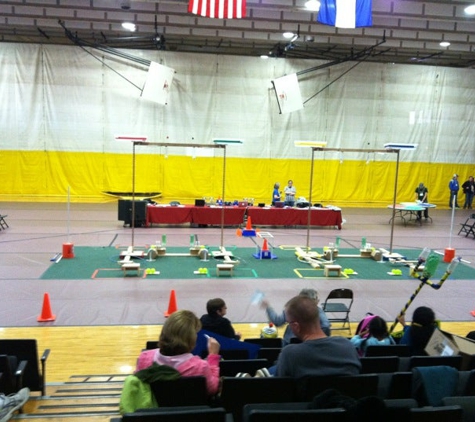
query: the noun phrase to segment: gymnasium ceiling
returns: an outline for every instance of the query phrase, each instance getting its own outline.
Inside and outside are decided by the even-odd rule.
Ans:
[[[475,68],[475,15],[469,16],[464,13],[464,7],[474,4],[475,0],[373,0],[373,26],[368,28],[342,29],[326,26],[316,22],[314,13],[304,7],[305,0],[247,0],[246,18],[231,20],[212,19],[195,16],[187,12],[188,0],[14,0],[0,2],[0,52],[2,42],[10,42],[71,45],[77,43],[115,48],[156,49],[171,51],[252,56],[270,55],[274,57],[319,59],[334,62],[350,60],[364,60],[372,62],[397,63],[468,68]],[[137,29],[134,33],[125,31],[121,25],[125,21],[136,23]],[[285,30],[298,34],[298,39],[292,43],[281,36]],[[449,48],[438,45],[441,40],[450,42]]]

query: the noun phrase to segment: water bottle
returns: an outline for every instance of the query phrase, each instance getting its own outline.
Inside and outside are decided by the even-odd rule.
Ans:
[[[429,256],[431,252],[431,249],[427,247],[426,246],[420,254],[418,260],[419,258],[420,262],[425,262]]]
[[[364,236],[361,241],[361,249],[365,250],[366,248],[366,239]]]
[[[264,327],[261,332],[261,338],[277,338],[278,335],[277,330],[273,323],[269,323],[268,326]]]
[[[452,274],[455,269],[460,262],[461,260],[461,258],[454,258],[449,265],[446,271],[448,272],[446,273]]]

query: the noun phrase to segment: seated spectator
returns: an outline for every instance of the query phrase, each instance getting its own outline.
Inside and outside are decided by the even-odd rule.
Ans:
[[[222,336],[238,340],[242,337],[240,333],[236,333],[229,319],[225,318],[227,311],[227,307],[225,301],[220,298],[209,299],[206,306],[207,310],[207,314],[202,315],[200,319],[202,325],[202,329],[218,334]]]
[[[135,372],[148,368],[154,363],[167,366],[176,369],[183,376],[204,376],[206,379],[208,394],[213,395],[218,392],[219,384],[219,378],[220,344],[213,338],[208,338],[208,355],[206,359],[203,359],[190,353],[195,347],[197,337],[197,333],[201,328],[201,323],[193,312],[186,310],[180,310],[171,314],[166,321],[159,337],[159,349],[146,350],[141,353],[138,359]]]
[[[434,311],[430,308],[422,306],[415,309],[413,314],[411,326],[406,325],[404,316],[399,317],[399,322],[403,325],[404,333],[400,341],[400,344],[405,344],[409,346],[411,355],[426,356],[427,354],[424,350],[432,335],[437,326],[437,324]]]
[[[29,388],[24,387],[16,393],[7,396],[0,392],[0,421],[5,422],[11,419],[14,412],[20,409],[27,402],[29,398],[30,392]]]
[[[320,325],[318,309],[315,305],[315,301],[305,296],[300,295],[291,299],[285,306],[285,316],[295,336],[303,342],[299,344],[290,344],[281,350],[277,363],[276,376],[289,376],[294,377],[336,375],[356,375],[360,373],[361,365],[357,352],[349,340],[343,337],[327,337]]]
[[[330,337],[330,323],[326,315],[322,309],[318,305],[319,301],[318,292],[313,289],[302,289],[299,294],[299,296],[307,297],[313,300],[318,310],[321,328],[326,335]],[[283,326],[287,322],[284,309],[279,315],[269,304],[268,301],[264,300],[261,302],[261,306],[265,308],[267,315],[269,319],[274,325],[278,327]],[[283,346],[290,344],[292,338],[296,337],[295,336],[292,331],[290,325],[287,325],[283,337]]]
[[[363,331],[355,336],[350,340],[352,344],[356,347],[360,356],[364,356],[368,346],[379,345],[388,345],[395,344],[394,340],[389,334],[387,325],[386,321],[382,318],[378,316],[374,316],[371,320],[368,325],[368,329]]]

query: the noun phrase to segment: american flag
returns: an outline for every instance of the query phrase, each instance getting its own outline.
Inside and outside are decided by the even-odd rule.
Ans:
[[[239,19],[245,17],[246,13],[246,0],[189,0],[188,12],[210,18],[229,19]]]

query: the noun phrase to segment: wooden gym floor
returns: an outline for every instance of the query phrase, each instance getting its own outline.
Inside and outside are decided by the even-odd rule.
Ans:
[[[72,204],[68,214],[66,204],[48,203],[2,203],[0,213],[7,214],[8,229],[0,231],[0,288],[2,292],[0,312],[0,338],[37,338],[41,350],[52,349],[47,364],[48,397],[43,400],[30,399],[21,418],[34,414],[36,420],[84,420],[85,414],[73,416],[75,408],[89,411],[88,421],[108,421],[117,411],[119,381],[94,384],[99,389],[112,389],[110,395],[96,391],[85,398],[81,395],[61,393],[73,376],[96,375],[113,375],[124,376],[132,372],[137,357],[146,341],[158,338],[170,291],[175,285],[166,279],[156,288],[157,294],[150,299],[139,294],[142,287],[136,280],[117,280],[106,288],[89,280],[74,281],[78,288],[69,290],[65,280],[40,281],[41,274],[51,265],[50,258],[60,251],[63,243],[69,241],[79,246],[97,246],[114,244],[130,244],[131,230],[117,220],[117,206],[116,202],[103,204]],[[366,312],[378,313],[391,322],[419,284],[413,280],[401,279],[389,282],[347,282],[331,280],[321,281],[258,280],[246,281],[224,278],[217,283],[211,281],[208,286],[193,286],[190,281],[179,281],[178,306],[192,310],[199,315],[204,314],[206,299],[220,295],[227,301],[228,316],[244,337],[257,337],[265,323],[265,314],[260,308],[249,306],[249,299],[255,289],[261,289],[278,309],[304,286],[318,289],[322,300],[333,287],[349,287],[355,290],[355,302],[351,316],[353,329]],[[397,221],[394,227],[393,248],[422,248],[426,246],[442,252],[450,246],[475,268],[474,239],[457,235],[460,223],[468,217],[469,211],[457,210],[452,226],[450,210],[431,210],[432,223],[404,225]],[[472,280],[449,280],[439,292],[425,286],[407,312],[422,304],[431,306],[442,321],[442,329],[462,336],[475,329],[475,320],[469,312],[475,308]],[[311,247],[321,248],[339,236],[346,245],[358,248],[363,236],[376,247],[388,248],[390,235],[390,209],[343,209],[344,224],[341,231],[330,228],[311,229]],[[134,229],[135,244],[152,244],[164,233],[178,246],[188,246],[190,234],[198,232],[202,243],[219,245],[220,228],[160,227]],[[305,245],[307,229],[270,228],[278,244]],[[41,311],[43,292],[50,292],[53,313],[58,315],[53,323],[37,323],[36,318]],[[225,230],[225,245],[240,245],[233,227]],[[80,320],[92,312],[97,317],[94,324],[83,325]],[[47,416],[58,404],[63,404],[62,413]],[[136,323],[129,315],[139,313],[143,309],[143,318]],[[82,288],[82,294],[70,297],[74,293]],[[130,311],[135,305],[140,311]],[[110,303],[119,304],[116,310]],[[42,412],[46,417],[37,419]]]

